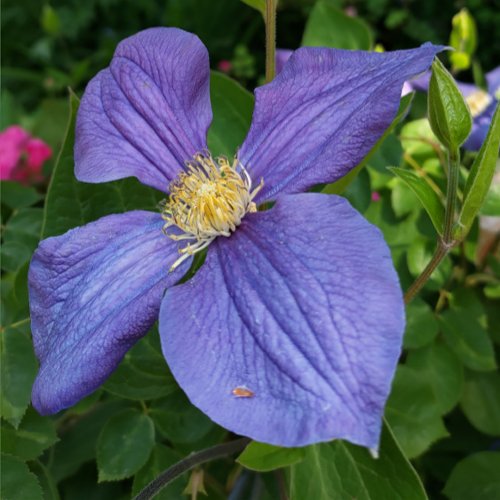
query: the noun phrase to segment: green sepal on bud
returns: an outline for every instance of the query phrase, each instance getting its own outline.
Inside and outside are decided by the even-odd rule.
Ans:
[[[451,151],[456,151],[466,140],[471,130],[472,124],[472,119],[470,110],[456,84],[455,80],[438,59],[435,59],[432,68],[432,75],[430,81],[428,96],[428,114],[431,127],[435,135],[446,148]]]

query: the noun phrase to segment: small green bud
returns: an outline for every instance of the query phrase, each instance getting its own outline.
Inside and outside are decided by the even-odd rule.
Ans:
[[[432,129],[435,135],[446,148],[451,151],[457,150],[467,138],[471,130],[472,124],[472,119],[470,110],[456,84],[455,80],[437,58],[432,65],[432,74],[429,87],[428,98],[428,107],[429,121]]]
[[[452,29],[449,44],[456,50],[450,53],[450,59],[453,71],[465,70],[469,68],[471,64],[471,59],[477,47],[477,31],[475,22],[468,10],[464,8],[452,18]]]
[[[47,4],[43,6],[41,17],[41,24],[44,31],[49,35],[53,36],[57,36],[60,32],[61,24],[59,16],[55,9],[48,5]]]

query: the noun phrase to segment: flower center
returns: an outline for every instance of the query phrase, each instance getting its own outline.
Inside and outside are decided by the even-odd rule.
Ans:
[[[172,271],[191,255],[204,249],[218,236],[230,236],[241,222],[246,213],[257,211],[256,204],[252,201],[263,185],[263,181],[252,190],[252,181],[244,166],[235,159],[231,165],[225,157],[213,158],[208,152],[195,154],[192,161],[187,162],[185,170],[171,183],[169,200],[164,204],[162,214],[165,224],[163,229],[165,234],[176,241],[187,240],[187,245],[179,249],[180,256],[170,269]],[[168,231],[173,225],[183,231],[174,233]]]
[[[466,101],[469,106],[471,113],[472,117],[476,117],[485,111],[486,109],[491,103],[493,99],[488,93],[482,90],[477,90],[472,93],[466,97]]]

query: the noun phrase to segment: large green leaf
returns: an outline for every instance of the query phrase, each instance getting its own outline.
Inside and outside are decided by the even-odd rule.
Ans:
[[[190,403],[182,391],[178,390],[165,398],[153,402],[149,414],[154,422],[156,427],[161,434],[174,443],[192,443],[198,441],[210,432],[214,427],[213,422],[203,413]]]
[[[434,313],[429,305],[421,299],[418,298],[407,305],[406,312],[407,317],[406,328],[404,338],[404,347],[410,349],[420,348],[430,343],[438,333],[439,327]]]
[[[154,424],[148,416],[130,408],[110,418],[101,431],[97,442],[96,455],[99,474],[99,481],[107,481],[120,480],[134,475],[148,460],[154,445]]]
[[[446,340],[450,346],[469,369],[480,371],[491,371],[495,370],[497,366],[492,342],[485,327],[480,323],[477,317],[470,313],[469,309],[464,308],[462,309],[451,309],[444,312],[440,317],[441,326]]]
[[[75,122],[79,101],[75,94],[70,93],[70,114],[68,126],[64,142],[58,157],[46,199],[42,234],[43,238],[60,234],[76,226],[85,224],[106,215],[123,212],[136,209],[157,210],[157,204],[165,195],[149,187],[142,185],[135,179],[131,178],[104,184],[90,184],[78,182],[74,175],[74,162],[73,157]]]
[[[463,365],[455,354],[444,343],[436,342],[420,350],[413,350],[409,353],[406,361],[406,365],[416,370],[421,377],[428,383],[431,388],[435,398],[435,402],[441,414],[447,413],[453,409],[460,399],[462,392],[464,380]]]
[[[7,327],[0,336],[1,372],[1,389],[0,401],[2,417],[9,421],[14,427],[18,426],[29,404],[31,393],[31,389],[37,370],[37,363],[34,355],[32,343],[28,332],[29,322],[25,321],[20,327]]]
[[[42,491],[35,475],[31,473],[26,464],[18,458],[7,454],[1,453],[1,464],[0,497],[4,500],[42,500],[43,496]]]
[[[395,167],[391,167],[388,169],[404,182],[413,192],[417,197],[428,214],[437,232],[441,235],[443,231],[444,221],[444,206],[439,196],[431,187],[425,179],[421,177],[416,173],[410,170]]]
[[[495,436],[500,436],[500,373],[496,372],[488,373],[478,373],[470,372],[467,375],[461,402],[461,406],[469,421],[481,432]]]
[[[467,457],[458,463],[452,471],[450,476],[445,486],[444,493],[451,500],[495,500],[500,498],[500,452],[490,451],[483,451],[485,452],[476,453]]]
[[[51,470],[56,483],[74,474],[85,463],[95,460],[96,450],[96,445],[100,432],[107,421],[114,415],[122,411],[125,407],[126,402],[122,400],[116,400],[96,405],[96,407],[88,410],[84,415],[81,415],[77,418],[73,418],[73,408],[67,412],[66,426],[61,426],[59,431],[61,440],[55,446],[52,451]]]
[[[252,441],[238,457],[237,462],[249,469],[264,472],[291,465],[301,461],[306,456],[306,448],[285,448],[264,443]]]
[[[386,500],[390,499],[423,500],[427,498],[418,476],[403,454],[389,428],[385,426],[383,430],[379,458],[375,460],[366,449],[339,440],[311,446],[306,449],[306,456],[304,460],[290,467],[290,500],[303,500],[307,499],[322,500]]]
[[[2,422],[1,432],[2,450],[6,453],[17,456],[25,460],[31,460],[36,458],[46,449],[54,444],[58,439],[56,434],[54,421],[46,417],[42,417],[32,409],[27,412],[17,430],[8,424]]]
[[[306,25],[302,41],[302,46],[312,46],[329,47],[345,49],[364,50],[371,50],[373,43],[373,35],[370,28],[365,22],[358,18],[349,16],[346,14],[330,0],[318,0],[312,10]]]
[[[3,270],[14,272],[18,271],[30,258],[39,241],[40,229],[42,221],[43,211],[39,208],[22,208],[14,210],[5,227],[2,233],[3,241],[1,249],[1,264]]]
[[[426,451],[435,441],[448,435],[441,416],[441,412],[436,399],[436,395],[430,382],[415,369],[403,365],[398,367],[389,399],[386,408],[386,417],[401,447],[408,458],[414,458]]]
[[[500,105],[497,105],[487,136],[473,164],[467,180],[463,195],[464,199],[454,234],[455,238],[462,239],[468,232],[489,190],[497,163],[500,144]]]
[[[35,204],[44,197],[36,191],[33,187],[24,186],[14,181],[7,181],[3,180],[0,184],[1,198],[1,202],[12,209],[21,208],[25,208]]]
[[[251,120],[254,101],[253,95],[232,79],[221,73],[212,71],[210,80],[211,100],[214,117],[208,133],[208,146],[213,155],[225,155],[231,158],[236,154],[238,148],[242,143],[249,129]]]

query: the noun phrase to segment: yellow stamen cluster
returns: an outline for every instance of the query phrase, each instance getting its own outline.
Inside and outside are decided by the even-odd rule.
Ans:
[[[488,93],[482,90],[478,89],[470,94],[465,99],[470,109],[472,117],[476,117],[486,110],[486,108],[492,103],[493,99]]]
[[[165,221],[164,233],[175,241],[186,240],[187,245],[179,249],[180,256],[170,269],[172,271],[191,255],[204,249],[218,236],[230,237],[247,212],[256,212],[256,204],[252,201],[262,186],[262,182],[252,190],[252,181],[244,167],[235,159],[231,165],[225,157],[214,158],[207,152],[196,154],[176,180],[171,183],[169,200],[165,204],[161,215]],[[183,233],[168,232],[172,226],[179,228]]]

